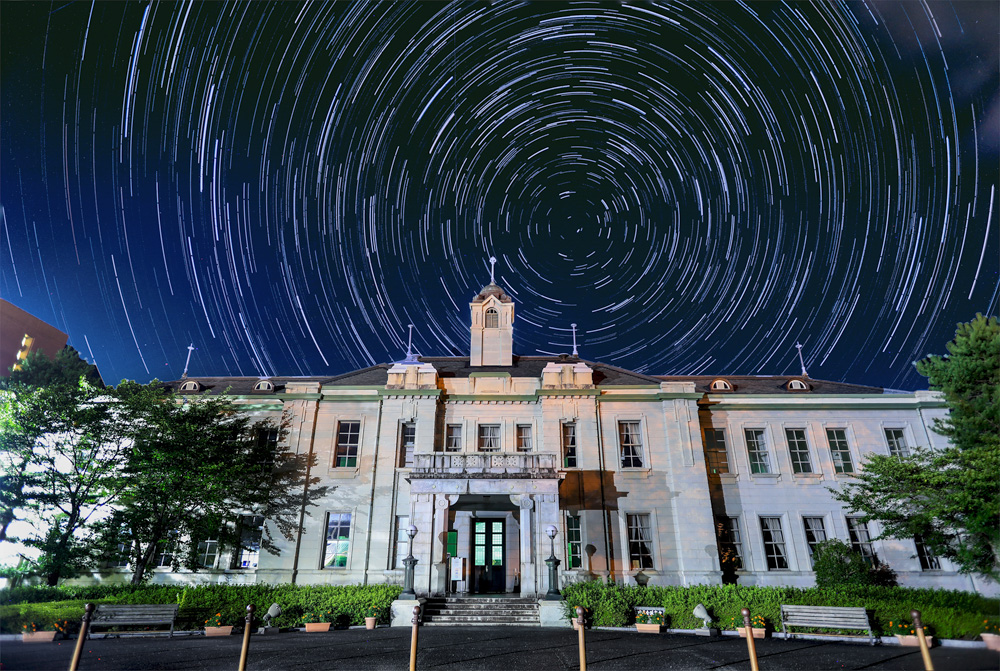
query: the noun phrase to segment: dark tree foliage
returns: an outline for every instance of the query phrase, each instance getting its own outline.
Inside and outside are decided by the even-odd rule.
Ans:
[[[814,549],[813,566],[817,587],[835,588],[839,587],[892,586],[896,584],[896,575],[885,563],[871,562],[842,540],[831,539],[817,544]]]
[[[941,392],[949,409],[948,417],[935,423],[934,430],[950,440],[946,449],[917,448],[910,457],[870,455],[856,481],[834,495],[849,508],[882,525],[881,538],[912,538],[919,535],[933,554],[953,560],[960,571],[1000,579],[998,561],[1000,546],[1000,401],[1000,327],[996,318],[979,315],[970,323],[959,324],[954,340],[947,344],[948,355],[931,355],[915,364],[920,373],[928,377],[930,388]]]

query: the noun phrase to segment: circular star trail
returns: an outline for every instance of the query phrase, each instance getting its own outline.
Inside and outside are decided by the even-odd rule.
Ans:
[[[329,375],[403,357],[409,323],[421,354],[468,354],[468,302],[489,279],[489,256],[498,257],[496,277],[517,301],[516,355],[569,352],[571,322],[579,325],[580,356],[654,374],[798,372],[795,342],[801,342],[811,376],[909,389],[924,385],[910,362],[944,347],[958,321],[998,310],[998,6],[992,3],[362,3],[17,3],[2,8],[2,296],[64,330],[108,380],[179,377],[192,341],[191,375]]]

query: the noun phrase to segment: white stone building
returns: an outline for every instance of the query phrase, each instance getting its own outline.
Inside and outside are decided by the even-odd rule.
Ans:
[[[829,492],[851,478],[869,452],[891,453],[945,442],[928,427],[947,410],[933,392],[888,393],[884,389],[785,376],[649,376],[571,356],[545,357],[513,355],[514,302],[492,282],[471,301],[470,357],[414,357],[333,377],[189,378],[175,383],[183,394],[229,389],[253,413],[292,416],[289,448],[318,457],[312,474],[332,488],[278,555],[237,550],[233,556],[204,543],[205,571],[181,576],[158,568],[154,580],[223,581],[315,584],[402,583],[402,560],[411,549],[404,528],[413,523],[417,594],[498,593],[542,594],[549,588],[545,560],[551,552],[545,526],[558,527],[555,548],[563,583],[597,576],[631,584],[640,570],[650,584],[681,585],[738,581],[744,585],[812,585],[810,544],[836,536],[877,557],[897,570],[901,584],[997,592],[925,553],[915,540],[870,541],[877,531],[848,516]],[[260,521],[247,519],[248,539]]]

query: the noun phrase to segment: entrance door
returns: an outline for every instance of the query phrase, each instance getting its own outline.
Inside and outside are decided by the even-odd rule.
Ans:
[[[505,557],[504,528],[505,524],[503,520],[474,520],[473,549],[473,574],[474,580],[473,591],[477,593],[502,593],[506,591],[505,572]]]

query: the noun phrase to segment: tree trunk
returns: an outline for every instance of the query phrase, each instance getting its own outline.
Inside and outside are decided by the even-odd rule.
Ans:
[[[155,540],[148,544],[145,551],[138,560],[135,567],[131,581],[131,585],[139,585],[142,583],[146,569],[154,556],[158,541]]]

